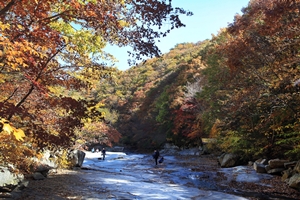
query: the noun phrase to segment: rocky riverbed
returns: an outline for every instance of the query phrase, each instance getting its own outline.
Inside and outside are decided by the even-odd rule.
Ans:
[[[50,199],[54,200],[67,199],[85,200],[100,199],[163,199],[173,200],[186,199],[215,199],[222,200],[226,199],[235,200],[249,199],[253,200],[260,199],[288,199],[292,200],[299,199],[300,193],[295,190],[290,188],[282,182],[280,176],[273,176],[265,174],[258,174],[249,166],[242,166],[231,168],[220,168],[215,157],[211,155],[193,156],[184,156],[164,155],[164,162],[156,166],[150,154],[131,154],[108,152],[105,161],[98,159],[101,153],[94,153],[86,152],[86,157],[82,169],[72,170],[62,170],[49,175],[45,180],[30,180],[28,186],[19,193],[14,194],[14,199],[31,200],[43,200]]]

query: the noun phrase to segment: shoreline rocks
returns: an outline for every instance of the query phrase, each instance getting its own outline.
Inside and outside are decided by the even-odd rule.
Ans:
[[[254,162],[253,165],[254,170],[258,173],[267,173],[273,175],[281,175],[282,177],[282,181],[286,183],[290,187],[299,191],[300,191],[300,160],[298,161],[294,161],[290,162],[289,160],[276,159],[272,159],[266,162],[266,159],[261,159]]]

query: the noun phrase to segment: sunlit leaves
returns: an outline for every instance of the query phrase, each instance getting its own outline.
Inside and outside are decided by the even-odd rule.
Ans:
[[[299,89],[297,85],[293,85],[293,82],[299,79],[299,49],[300,45],[299,40],[299,1],[287,2],[289,1],[257,0],[250,1],[248,8],[243,9],[244,15],[236,15],[234,23],[229,26],[227,30],[223,30],[218,36],[213,39],[217,42],[214,48],[211,48],[211,53],[210,58],[214,58],[214,62],[208,62],[208,67],[205,71],[208,81],[208,87],[205,87],[204,94],[209,94],[210,101],[216,97],[211,103],[213,109],[210,114],[219,112],[214,116],[223,121],[220,137],[227,137],[229,142],[237,136],[241,138],[244,142],[236,143],[235,148],[245,149],[243,152],[250,155],[248,151],[252,152],[256,149],[249,145],[243,146],[248,142],[254,141],[259,150],[258,152],[270,156],[288,156],[283,153],[286,149],[284,135],[288,135],[293,132],[298,131],[299,115],[299,107],[297,103],[299,100]],[[297,148],[297,142],[290,148]],[[288,126],[291,124],[295,124],[295,126]],[[234,132],[235,136],[229,134]],[[278,152],[279,148],[283,152]]]
[[[86,120],[83,127],[79,129],[76,130],[76,134],[78,141],[76,142],[93,143],[97,143],[104,144],[110,146],[112,146],[113,143],[118,142],[121,136],[121,135],[118,131],[108,124],[104,122],[92,122],[91,119],[86,119]]]
[[[10,25],[9,27],[9,24],[6,23],[6,24],[1,21],[0,20],[0,25],[1,35],[3,35],[3,33],[1,33],[7,29],[9,29]]]
[[[72,54],[76,52],[80,55],[84,55],[93,54],[101,52],[103,48],[104,48],[106,43],[103,38],[99,35],[95,34],[94,30],[83,29],[79,25],[73,24],[73,25],[65,22],[61,20],[50,23],[52,28],[56,30],[60,32],[61,32],[63,38],[66,44],[66,50]]]
[[[22,68],[26,68],[30,65],[35,65],[36,63],[35,59],[38,58],[44,58],[45,56],[44,52],[45,48],[34,44],[25,40],[22,40],[18,42],[12,42],[8,40],[8,38],[2,35],[1,37],[0,35],[0,46],[2,46],[1,57],[3,58],[1,64],[0,62],[0,66],[4,67],[8,71],[18,71]]]
[[[30,169],[28,167],[31,163],[29,158],[34,155],[34,152],[28,144],[26,144],[27,140],[26,141],[25,135],[22,129],[15,128],[9,121],[3,118],[0,118],[0,158],[1,162],[8,164],[14,164],[14,167],[18,168],[16,170],[21,169],[24,171],[26,171]]]
[[[22,128],[22,130],[11,128],[7,125],[3,126],[5,131],[18,142],[26,139],[34,151],[49,146],[68,147],[73,144],[75,127],[80,128],[85,122],[89,132],[94,132],[87,124],[99,125],[105,136],[105,143],[109,144],[119,139],[120,134],[109,125],[116,121],[118,113],[101,107],[112,99],[114,106],[120,102],[125,103],[132,91],[116,90],[111,86],[108,90],[113,92],[118,91],[115,95],[107,94],[98,96],[96,88],[104,82],[115,84],[119,81],[114,68],[105,69],[106,61],[114,62],[114,58],[103,51],[106,44],[116,44],[120,46],[131,45],[136,52],[137,59],[140,54],[150,56],[159,55],[159,51],[154,42],[155,38],[161,37],[171,31],[157,32],[154,26],[161,26],[161,19],[167,20],[172,27],[184,27],[178,17],[181,14],[191,15],[182,9],[176,8],[174,13],[171,4],[159,1],[130,1],[118,0],[114,1],[92,0],[73,0],[69,1],[51,0],[39,0],[15,1],[3,0],[0,4],[0,73],[1,105],[0,110],[1,116],[5,117]],[[110,96],[106,101],[101,101],[104,95]],[[24,138],[23,126],[27,137]],[[11,152],[17,152],[10,149],[5,148]],[[20,162],[17,158],[12,160]],[[12,156],[7,156],[7,161]],[[6,141],[10,138],[5,136]],[[107,117],[107,122],[103,117]],[[146,22],[149,26],[145,27]]]
[[[18,140],[21,141],[19,140],[23,141],[23,139],[25,136],[24,131],[21,129],[16,129],[16,131],[15,129],[13,133],[16,138],[16,140]]]
[[[1,132],[3,131],[5,133],[12,135],[14,135],[15,139],[19,141],[23,141],[25,136],[24,131],[22,129],[18,129],[10,125],[9,122],[2,118],[1,119],[0,121],[1,125]]]

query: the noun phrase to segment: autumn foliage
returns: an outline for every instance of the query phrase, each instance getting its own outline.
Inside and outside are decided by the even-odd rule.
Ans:
[[[110,145],[118,140],[120,135],[105,118],[110,114],[101,111],[101,107],[97,106],[101,100],[96,92],[99,82],[110,81],[117,71],[107,65],[111,62],[114,62],[115,58],[104,51],[105,45],[110,44],[121,46],[131,46],[133,50],[131,54],[133,61],[141,60],[143,56],[158,56],[160,52],[155,43],[155,39],[166,36],[172,29],[184,26],[178,16],[182,14],[189,15],[193,14],[180,8],[173,8],[171,2],[161,1],[125,1],[121,0],[113,1],[91,0],[84,1],[78,0],[67,1],[47,0],[1,0],[0,6],[0,117],[8,121],[15,127],[24,131],[27,145],[33,150],[37,151],[49,146],[53,148],[70,147],[79,139],[85,139],[76,131],[80,130],[87,132],[89,125],[97,126],[100,133],[103,138],[103,144]],[[4,162],[20,163],[19,157],[24,155],[8,156],[11,150],[2,142],[8,139],[6,135],[0,145],[1,158],[7,158]],[[20,140],[12,140],[12,146],[20,146]],[[165,31],[162,26],[166,21],[171,25]],[[159,31],[153,27],[161,27]]]
[[[106,44],[115,44],[121,46],[130,45],[135,52],[131,52],[133,59],[140,60],[144,56],[157,56],[161,54],[155,43],[155,39],[166,36],[172,29],[184,26],[179,19],[179,14],[192,15],[179,8],[173,8],[170,2],[138,0],[130,1],[65,1],[29,0],[27,1],[0,1],[0,116],[11,123],[12,127],[25,133],[24,141],[16,139],[13,135],[1,135],[3,141],[10,139],[16,144],[31,145],[32,149],[41,149],[48,146],[57,146],[69,147],[75,144],[83,144],[90,142],[112,145],[118,141],[136,149],[148,149],[159,148],[166,142],[171,142],[183,148],[202,145],[202,137],[215,137],[219,143],[215,146],[223,151],[239,153],[246,160],[265,156],[272,157],[299,158],[300,141],[299,128],[300,75],[299,0],[251,0],[248,6],[242,9],[242,15],[236,15],[232,24],[223,28],[209,40],[193,43],[178,44],[166,54],[150,59],[122,72],[106,65],[115,58],[103,51]],[[2,156],[11,148],[0,143]],[[164,23],[171,23],[166,30]],[[152,29],[153,25],[162,29]],[[20,162],[17,158],[9,157],[16,161]]]
[[[243,9],[243,16],[236,15],[234,22],[227,29],[222,31],[214,40],[217,44],[214,48],[216,50],[210,56],[217,60],[214,65],[208,66],[207,72],[213,68],[219,68],[220,72],[216,74],[222,78],[222,82],[218,82],[218,87],[216,92],[224,95],[218,96],[219,100],[215,109],[220,109],[220,114],[216,117],[222,121],[221,132],[223,143],[231,144],[223,147],[236,151],[241,151],[249,155],[267,155],[271,157],[282,157],[286,156],[297,157],[299,154],[299,108],[298,104],[299,100],[299,50],[300,46],[299,39],[299,7],[300,1],[295,1],[255,0],[250,2],[248,7]],[[211,82],[209,87],[216,83]],[[221,74],[226,71],[229,74]]]
[[[127,103],[120,108],[120,118],[118,127],[131,141],[134,146],[153,148],[161,145],[167,141],[185,147],[197,144],[201,146],[201,138],[197,143],[195,139],[212,136],[217,138],[219,142],[215,147],[223,151],[239,153],[246,160],[267,156],[274,158],[281,157],[295,159],[299,158],[299,80],[299,30],[299,1],[252,0],[247,7],[242,9],[243,14],[235,16],[234,22],[227,27],[220,30],[218,35],[214,35],[212,39],[194,44],[179,44],[161,58],[149,60],[145,63],[124,73],[133,79],[127,86],[133,94],[138,94],[138,98],[128,98]],[[197,83],[200,76],[201,80],[198,84],[198,91],[191,96],[195,99],[194,103],[190,103],[186,95],[191,87],[190,83]],[[125,111],[131,110],[130,114]]]

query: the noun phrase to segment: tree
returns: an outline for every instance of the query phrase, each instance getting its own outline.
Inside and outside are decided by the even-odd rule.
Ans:
[[[91,74],[98,74],[99,79],[107,78],[112,74],[102,71],[106,66],[105,59],[113,60],[112,56],[105,53],[103,49],[107,43],[123,46],[127,45],[132,46],[134,51],[131,55],[138,60],[143,56],[157,56],[161,53],[155,44],[155,39],[165,36],[169,33],[169,29],[162,31],[164,22],[170,23],[170,29],[184,27],[179,18],[180,14],[192,15],[181,8],[173,8],[170,2],[162,1],[130,0],[126,1],[120,0],[113,1],[91,0],[84,1],[80,0],[62,1],[54,0],[2,0],[0,4],[0,74],[1,80],[0,85],[1,89],[0,110],[1,116],[14,123],[18,128],[22,127],[27,135],[33,138],[40,148],[46,145],[71,145],[75,127],[82,126],[82,118],[88,115],[90,102],[76,94],[84,93],[84,91],[94,81],[88,81]]]
[[[221,56],[220,65],[226,66],[231,75],[230,79],[226,79],[226,84],[223,84],[225,101],[222,101],[221,113],[226,114],[222,118],[225,125],[223,128],[228,130],[228,136],[239,138],[235,148],[249,153],[258,154],[267,154],[271,157],[280,156],[284,156],[279,152],[287,152],[288,156],[296,155],[298,151],[299,139],[295,139],[295,143],[291,143],[291,136],[298,138],[295,133],[299,131],[298,127],[299,115],[299,108],[296,103],[299,99],[297,81],[299,78],[299,49],[300,45],[299,40],[299,14],[298,10],[300,1],[296,1],[252,0],[244,10],[242,16],[237,15],[234,22],[221,35],[227,39],[224,43],[219,43],[218,50],[218,55]]]

